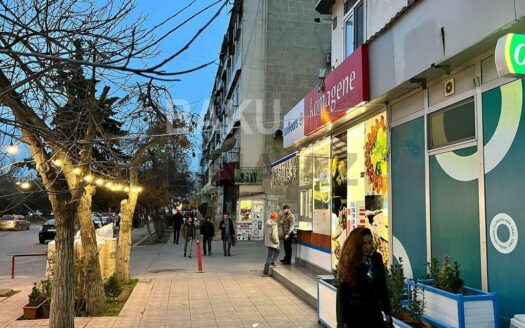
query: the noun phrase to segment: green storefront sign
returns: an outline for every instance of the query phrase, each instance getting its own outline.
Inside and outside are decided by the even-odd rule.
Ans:
[[[496,46],[495,57],[495,62],[498,73],[500,77],[517,76],[525,76],[525,35],[510,33],[499,39]]]
[[[262,173],[260,168],[241,168],[239,169],[235,169],[235,184],[254,185],[262,184]]]

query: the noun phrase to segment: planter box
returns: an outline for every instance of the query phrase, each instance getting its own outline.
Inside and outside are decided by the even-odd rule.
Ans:
[[[318,276],[317,282],[318,296],[318,321],[326,327],[333,328],[337,328],[336,300],[337,290],[332,284],[333,280],[334,280],[333,276],[327,275],[329,276]],[[394,327],[399,328],[412,328],[411,326],[393,317],[393,321]]]
[[[24,317],[24,318],[29,319],[36,319],[40,311],[40,309],[44,303],[48,302],[47,301],[43,301],[43,302],[36,306],[30,306],[29,304],[23,307]]]
[[[462,288],[469,295],[455,294],[436,288],[433,280],[419,280],[417,285],[424,289],[425,299],[425,304],[424,319],[435,327],[442,328],[456,327],[460,328],[481,327],[492,327],[499,328],[499,320],[498,299],[495,293],[489,293],[467,287]],[[408,286],[414,286],[413,280],[408,280]]]

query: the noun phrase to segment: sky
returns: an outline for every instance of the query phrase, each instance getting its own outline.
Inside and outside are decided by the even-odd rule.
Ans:
[[[165,67],[165,71],[176,71],[191,68],[213,60],[218,60],[221,45],[228,24],[230,5],[223,10],[221,14],[199,37],[186,52]],[[188,103],[192,111],[203,116],[206,112],[218,65],[214,64],[199,71],[180,76],[182,81],[170,84],[170,91],[176,104]],[[221,2],[193,20],[187,25],[173,34],[162,43],[160,48],[162,52],[160,58],[151,60],[152,63],[156,63],[178,50],[188,42],[193,36],[216,12],[222,3]],[[192,2],[191,0],[137,0],[137,12],[147,16],[146,27],[153,27],[165,19]],[[179,16],[159,30],[157,36],[161,35],[168,30],[200,10],[217,0],[197,0],[184,15]],[[200,133],[197,133],[195,152],[198,156],[192,160],[191,167],[192,171],[199,171],[198,157],[201,139]]]

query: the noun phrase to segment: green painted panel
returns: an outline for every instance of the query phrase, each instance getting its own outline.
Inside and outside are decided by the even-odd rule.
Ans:
[[[489,290],[497,293],[499,297],[501,314],[507,324],[509,319],[516,313],[525,313],[525,230],[525,204],[523,196],[523,187],[525,180],[525,172],[523,168],[525,161],[525,125],[523,117],[523,99],[525,94],[522,79],[504,86],[488,91],[482,95],[483,111],[485,155],[485,162],[488,167],[485,177],[487,240]],[[503,213],[508,215],[515,224],[517,229],[516,234],[517,239],[514,250],[508,249],[502,253],[491,240],[491,223]],[[508,241],[511,236],[508,228],[501,226],[495,232],[500,241]],[[494,162],[489,167],[488,162]]]
[[[452,153],[442,154],[430,157],[429,169],[430,177],[431,231],[431,244],[432,256],[442,259],[444,255],[449,255],[453,261],[457,261],[461,266],[462,274],[467,286],[481,289],[481,269],[480,260],[478,180],[460,181],[451,177],[442,167],[446,167],[442,161],[446,161],[453,166],[462,167],[460,172],[477,171],[477,154],[469,161],[464,161],[465,155],[474,153],[475,148],[471,148]],[[462,175],[457,173],[456,177]]]
[[[392,165],[391,169],[392,181],[392,213],[393,235],[401,244],[393,243],[393,251],[395,257],[403,256],[402,252],[406,252],[414,275],[420,277],[424,276],[426,272],[426,244],[425,177],[425,153],[424,120],[422,117],[391,129],[391,157]],[[404,257],[405,267],[408,262]]]

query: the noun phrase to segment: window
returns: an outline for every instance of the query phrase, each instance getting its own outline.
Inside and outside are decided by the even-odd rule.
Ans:
[[[469,140],[473,140],[476,136],[475,125],[475,108],[473,99],[469,99],[429,115],[428,121],[429,137],[429,149],[433,149]]]
[[[347,57],[357,48],[364,42],[364,8],[363,1],[359,2],[355,0],[350,0],[345,3],[345,57]]]

